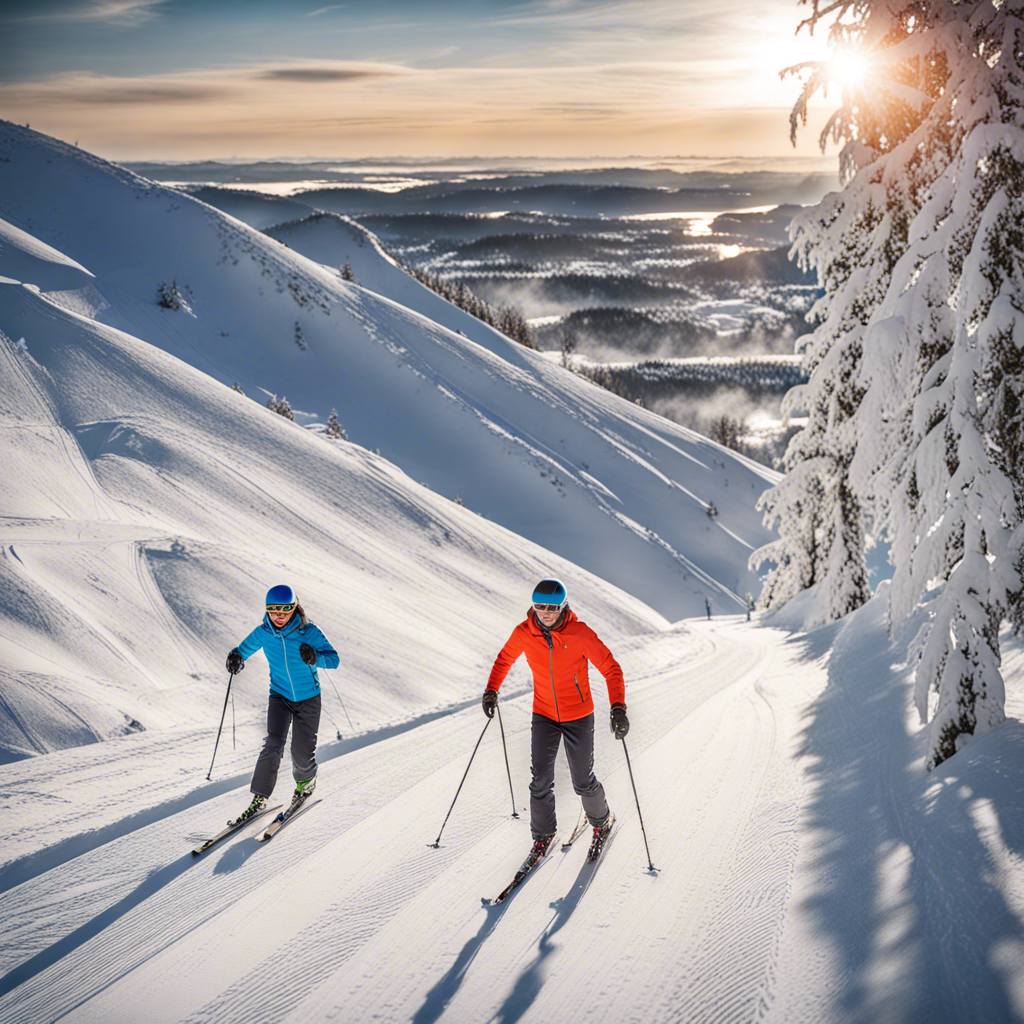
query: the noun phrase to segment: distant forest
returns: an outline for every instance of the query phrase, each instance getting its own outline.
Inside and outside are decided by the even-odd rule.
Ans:
[[[604,388],[629,400],[648,405],[660,399],[684,396],[696,401],[714,396],[724,387],[740,389],[755,400],[783,395],[791,388],[807,380],[796,360],[786,361],[770,358],[749,357],[732,360],[699,361],[680,363],[649,361],[633,365],[610,365],[579,363],[576,372]]]

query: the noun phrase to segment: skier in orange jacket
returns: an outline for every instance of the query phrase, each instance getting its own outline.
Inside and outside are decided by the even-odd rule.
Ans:
[[[598,635],[569,609],[566,587],[556,579],[544,579],[537,584],[527,616],[513,631],[494,662],[482,700],[484,712],[491,718],[496,708],[499,689],[513,663],[524,653],[534,676],[532,734],[531,829],[535,844],[528,859],[535,862],[546,854],[557,830],[554,790],[554,765],[559,744],[564,741],[573,785],[594,832],[592,849],[600,850],[613,824],[603,787],[593,773],[594,707],[589,684],[588,661],[604,676],[611,706],[611,731],[621,740],[629,731],[622,669]]]

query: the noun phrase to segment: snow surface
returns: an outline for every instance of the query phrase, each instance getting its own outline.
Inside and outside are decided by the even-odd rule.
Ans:
[[[814,594],[770,617],[714,614],[670,623],[655,602],[679,557],[707,567],[747,559],[679,488],[712,498],[735,537],[748,537],[756,468],[489,335],[490,349],[430,320],[429,295],[405,284],[365,238],[382,293],[353,286],[200,206],[34,133],[3,127],[0,172],[0,479],[0,811],[0,1021],[7,1022],[481,1022],[1024,1021],[1024,746],[1021,643],[1004,638],[1008,722],[929,774],[910,689],[909,631],[887,638],[886,589],[844,621],[820,627]],[[291,340],[296,303],[254,274],[209,259],[203,237],[229,228],[353,327],[350,367],[389,409],[396,452],[415,466],[416,432],[432,435],[437,475],[460,450],[436,394],[456,378],[492,426],[500,410],[510,455],[459,420],[481,504],[500,489],[479,467],[496,458],[518,488],[509,519],[539,522],[551,484],[533,490],[515,467],[539,407],[591,456],[564,485],[604,496],[574,504],[580,547],[609,545],[625,577],[619,585],[495,521],[451,501],[371,450],[292,424],[224,385],[237,378],[251,394],[284,367],[311,390],[283,393],[322,422],[316,387],[343,363],[313,362]],[[584,865],[585,846],[555,852],[508,902],[486,907],[526,855],[531,692],[520,664],[501,690],[512,797],[498,728],[481,716],[478,699],[492,658],[523,611],[528,585],[548,571],[568,580],[576,610],[607,639],[625,671],[631,727],[626,746],[611,739],[599,704],[595,765],[619,822],[597,869]],[[317,805],[265,845],[249,829],[195,860],[190,847],[244,807],[262,732],[268,680],[261,655],[238,676],[210,782],[206,777],[225,693],[224,654],[256,623],[267,584],[289,580],[343,658],[326,676]],[[190,312],[157,309],[151,280],[172,279],[178,250],[199,259]],[[231,340],[197,330],[215,297],[217,313],[250,322],[248,365]],[[555,785],[563,834],[580,809],[563,768]],[[612,500],[628,501],[636,528],[602,532]],[[436,849],[433,845],[478,738],[481,745]],[[373,332],[392,340],[388,364],[374,358]],[[675,515],[680,551],[668,552],[661,532]],[[404,384],[414,352],[420,390]],[[98,230],[104,217],[133,239]],[[638,469],[639,437],[654,450]],[[637,797],[655,870],[649,871]],[[290,791],[286,769],[274,798]]]
[[[0,877],[0,1016],[6,1021],[442,1021],[1005,1021],[1024,1016],[1024,886],[1019,769],[1024,732],[1014,721],[928,776],[923,770],[924,739],[911,721],[907,665],[891,667],[898,650],[883,639],[884,601],[877,599],[843,623],[796,635],[734,617],[678,625],[616,644],[629,683],[630,759],[656,872],[650,873],[622,746],[599,729],[595,763],[620,821],[597,869],[584,865],[585,849],[554,853],[506,904],[487,907],[529,846],[526,804],[530,696],[501,701],[519,820],[513,820],[499,734],[489,726],[437,850],[432,847],[484,722],[478,706],[321,746],[320,804],[263,846],[252,829],[195,860],[188,846],[244,805],[248,770],[260,736],[253,724],[240,730],[241,750],[226,755],[213,784],[193,786],[204,770],[210,731],[146,734],[18,762],[3,769],[17,839],[31,833],[38,852],[18,859]],[[562,829],[572,828],[579,806],[562,771],[556,789]],[[850,729],[855,714],[867,716],[864,731]],[[92,822],[93,830],[75,833],[74,819]]]

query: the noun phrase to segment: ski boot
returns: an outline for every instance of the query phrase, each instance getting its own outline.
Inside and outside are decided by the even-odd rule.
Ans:
[[[588,855],[588,862],[594,862],[599,856],[611,831],[615,821],[614,815],[609,812],[607,817],[602,825],[593,827],[593,836]]]
[[[532,848],[522,866],[521,871],[528,871],[546,856],[555,838],[555,833],[535,840]]]
[[[316,785],[316,776],[313,779],[297,782],[293,796],[293,800],[300,799],[304,799],[313,793]]]
[[[254,794],[251,802],[247,809],[237,818],[228,822],[229,825],[236,825],[249,820],[255,815],[262,811],[266,804],[268,798],[260,795]]]

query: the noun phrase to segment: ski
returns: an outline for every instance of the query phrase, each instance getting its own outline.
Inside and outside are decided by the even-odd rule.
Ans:
[[[294,802],[284,811],[279,814],[261,835],[257,837],[257,841],[262,842],[269,841],[283,825],[292,820],[316,804],[320,802],[319,798],[307,802],[304,798],[297,803]]]
[[[482,897],[482,904],[487,905],[497,905],[504,901],[549,854],[555,842],[553,838],[544,855],[534,858],[532,852],[523,863],[508,886],[492,901]]]
[[[215,835],[202,841],[200,845],[192,850],[193,856],[198,856],[222,840],[239,831],[251,822],[262,816],[277,810],[283,805],[279,804],[272,807],[267,807],[246,819],[229,823],[227,827]]]

